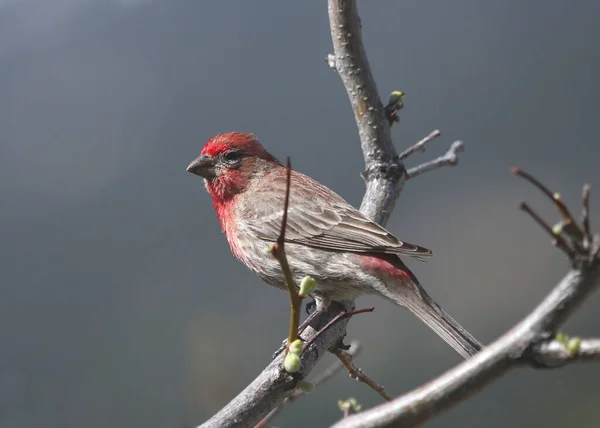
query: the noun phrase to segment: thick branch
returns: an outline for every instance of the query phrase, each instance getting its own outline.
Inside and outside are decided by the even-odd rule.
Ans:
[[[390,127],[372,75],[363,45],[360,24],[355,0],[328,0],[328,9],[334,52],[333,58],[329,57],[329,64],[335,68],[341,78],[351,103],[358,129],[366,168],[363,176],[366,182],[366,191],[360,209],[367,216],[382,225],[386,224],[394,207],[396,199],[405,183],[405,171],[403,163],[399,159],[391,139]]]
[[[436,379],[390,402],[344,419],[333,426],[337,428],[364,427],[414,427],[449,409],[512,368],[527,363],[539,367],[550,354],[554,354],[556,346],[553,341],[536,348],[536,340],[555,331],[600,283],[600,261],[596,260],[591,266],[571,270],[555,288],[532,313],[507,333],[470,359],[455,367]],[[598,358],[597,339],[580,348],[581,356],[570,358],[574,360]]]

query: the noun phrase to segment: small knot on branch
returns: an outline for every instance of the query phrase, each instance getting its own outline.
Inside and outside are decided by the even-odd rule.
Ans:
[[[336,58],[334,54],[328,54],[325,60],[330,68],[334,70],[336,69]]]
[[[378,179],[385,179],[392,180],[396,182],[403,178],[407,171],[403,164],[397,156],[388,162],[379,162],[374,164],[370,164],[368,168],[361,173],[361,177],[366,181]]]

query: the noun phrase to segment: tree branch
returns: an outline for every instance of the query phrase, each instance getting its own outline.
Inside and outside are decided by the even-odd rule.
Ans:
[[[582,339],[577,347],[576,352],[570,352],[568,348],[557,340],[545,341],[532,348],[531,354],[531,358],[535,361],[539,362],[543,367],[560,367],[573,362],[577,362],[600,361],[600,339]]]
[[[367,385],[376,392],[384,399],[387,401],[391,401],[392,397],[386,392],[384,387],[380,385],[375,382],[359,368],[353,363],[352,355],[347,352],[343,350],[336,350],[335,354],[339,360],[348,370],[349,376]]]
[[[572,227],[569,231],[563,229],[553,230],[532,210],[527,210],[538,224],[555,239],[565,233],[571,241],[573,250],[568,254],[573,267],[563,279],[539,305],[528,316],[512,329],[472,358],[455,367],[436,379],[390,402],[344,419],[333,426],[337,428],[364,427],[414,427],[447,410],[513,368],[528,365],[538,368],[556,368],[574,361],[600,360],[600,340],[596,339],[576,342],[572,349],[554,339],[556,330],[600,284],[600,258],[595,247],[586,244],[588,234],[573,232],[579,228],[557,193],[553,193],[528,174],[516,169],[515,172],[534,184],[554,202],[558,210]],[[587,208],[588,202],[585,190],[583,205]]]
[[[391,139],[390,127],[372,75],[363,45],[360,24],[355,0],[328,0],[328,9],[331,33],[334,49],[334,56],[328,56],[328,62],[339,74],[349,97],[357,125],[366,168],[363,174],[366,184],[366,191],[360,209],[365,215],[381,225],[386,225],[406,179],[404,166],[398,157]]]
[[[404,160],[416,152],[425,152],[425,144],[441,136],[441,132],[436,129],[413,145],[407,149],[400,153],[399,158],[400,160]]]
[[[409,169],[407,172],[407,178],[410,179],[422,174],[441,167],[457,165],[458,161],[457,153],[464,151],[464,145],[462,141],[455,141],[445,154],[433,160]]]

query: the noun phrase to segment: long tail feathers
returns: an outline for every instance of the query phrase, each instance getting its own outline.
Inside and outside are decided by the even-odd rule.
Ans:
[[[396,303],[408,309],[426,324],[463,357],[467,358],[475,354],[484,346],[479,342],[466,330],[436,303],[431,298],[421,286],[417,284],[410,284],[416,286],[417,290],[411,290],[406,293],[389,293],[388,297]]]
[[[481,350],[482,344],[479,342],[466,330],[446,312],[432,300],[428,302],[422,300],[415,305],[413,301],[404,303],[405,306],[425,323],[463,357],[467,358],[475,354]]]

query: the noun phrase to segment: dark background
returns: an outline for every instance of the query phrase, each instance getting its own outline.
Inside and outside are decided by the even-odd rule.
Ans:
[[[288,314],[287,294],[264,285],[231,256],[200,179],[184,171],[211,135],[232,130],[253,131],[276,156],[291,155],[296,169],[313,176],[358,206],[364,187],[359,174],[363,166],[354,119],[340,78],[323,61],[331,49],[326,2],[144,0],[0,0],[0,427],[194,427],[226,403],[266,365],[286,334]],[[456,168],[435,171],[408,183],[388,226],[399,237],[431,248],[436,256],[428,263],[408,262],[432,295],[475,335],[488,344],[529,312],[569,268],[566,260],[536,225],[516,208],[525,197],[554,221],[558,215],[530,186],[509,174],[509,167],[522,166],[562,193],[567,202],[578,206],[583,182],[593,185],[593,227],[600,228],[599,177],[598,102],[600,98],[599,3],[550,0],[489,2],[436,0],[359,2],[364,36],[371,67],[383,97],[396,88],[408,93],[401,124],[393,129],[394,143],[401,150],[438,127],[443,136],[408,162],[408,167],[443,153],[454,139],[464,139],[467,149]],[[597,427],[600,420],[599,365],[573,365],[558,371],[516,370],[427,426],[436,427]],[[395,395],[406,392],[459,362],[459,356],[411,315],[380,299],[363,298],[358,305],[376,304],[376,311],[352,320],[348,337],[359,339],[365,348],[356,363]],[[342,374],[283,412],[276,422],[280,427],[323,426],[341,417],[336,400],[354,395],[366,408],[381,401],[373,391]],[[593,297],[564,328],[564,332],[598,336],[600,297]]]

